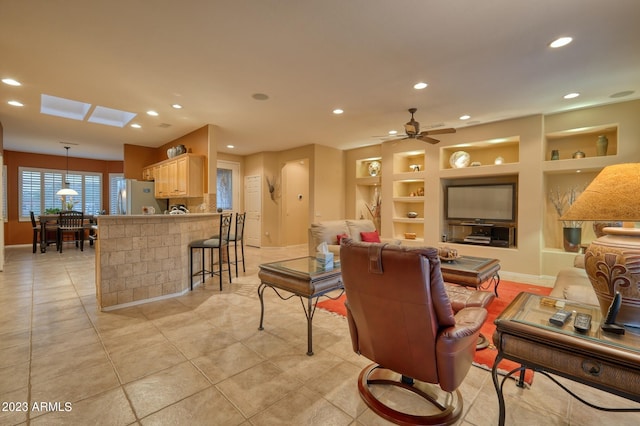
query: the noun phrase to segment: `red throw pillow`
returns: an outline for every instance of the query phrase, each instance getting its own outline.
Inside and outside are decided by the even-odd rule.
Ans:
[[[381,241],[377,230],[369,232],[360,232],[360,235],[363,242],[367,242],[380,243]]]
[[[349,238],[349,235],[345,233],[337,235],[338,246],[341,242],[341,239],[345,238]]]

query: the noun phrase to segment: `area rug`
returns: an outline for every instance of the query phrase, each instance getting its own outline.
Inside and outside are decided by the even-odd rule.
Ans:
[[[548,287],[544,287],[531,284],[525,284],[501,280],[498,290],[499,297],[494,299],[488,308],[488,317],[481,329],[481,333],[492,342],[492,337],[495,330],[495,326],[494,321],[513,299],[521,292],[527,292],[542,295],[548,295],[552,289]],[[491,371],[497,354],[496,348],[491,344],[488,348],[476,351],[474,358],[473,365]],[[319,302],[317,306],[319,308],[346,317],[346,310],[344,303],[347,296],[343,295],[335,300],[324,300]],[[502,360],[498,366],[498,373],[504,374],[518,367],[519,364],[509,360]],[[525,381],[531,385],[533,378],[533,374],[531,370],[527,370],[525,377]]]

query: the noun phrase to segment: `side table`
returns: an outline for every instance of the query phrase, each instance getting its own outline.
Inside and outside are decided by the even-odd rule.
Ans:
[[[600,328],[602,316],[599,306],[582,304],[523,292],[519,294],[495,321],[496,327],[493,339],[498,351],[492,371],[492,376],[499,402],[499,424],[504,426],[505,416],[505,405],[502,389],[506,380],[514,373],[520,372],[520,386],[524,372],[527,368],[546,376],[579,400],[597,409],[608,411],[640,411],[640,407],[619,409],[598,407],[583,400],[560,384],[549,373],[557,375],[640,403],[640,330],[631,330],[627,327],[627,333],[623,336],[603,332]],[[585,333],[576,332],[573,327],[574,313],[570,320],[562,327],[550,324],[549,319],[561,306],[565,310],[592,315],[591,330]],[[497,365],[504,358],[520,363],[521,367],[512,371],[500,382],[498,378]]]

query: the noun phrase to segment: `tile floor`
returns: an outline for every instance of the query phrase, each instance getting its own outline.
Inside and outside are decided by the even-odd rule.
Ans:
[[[357,392],[356,377],[368,361],[352,352],[346,319],[318,309],[314,322],[314,357],[306,356],[306,326],[299,300],[280,301],[269,289],[265,293],[265,331],[258,331],[259,307],[255,284],[251,283],[260,263],[305,255],[307,247],[247,249],[247,273],[220,292],[215,282],[180,297],[109,312],[98,312],[95,305],[94,249],[31,254],[31,247],[7,247],[5,269],[0,276],[0,425],[29,424],[60,425],[156,425],[375,425],[388,424],[365,407]],[[508,425],[636,425],[640,420],[640,414],[606,413],[589,408],[574,400],[541,375],[536,375],[531,389],[519,389],[511,382],[506,387]],[[497,425],[497,400],[489,372],[473,367],[460,389],[464,400],[464,412],[459,425]],[[632,402],[566,381],[567,385],[596,402],[610,406],[634,406]]]

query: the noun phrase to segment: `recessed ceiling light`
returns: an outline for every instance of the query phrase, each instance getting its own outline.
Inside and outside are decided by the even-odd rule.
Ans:
[[[571,99],[579,97],[580,95],[579,93],[573,92],[575,93],[570,93],[564,96],[564,99]]]
[[[172,107],[175,109],[181,109],[183,108],[182,105],[175,103],[177,104],[172,104]]]
[[[634,94],[632,93],[636,93],[632,90],[625,90],[627,91],[623,91],[615,93],[609,96],[612,98],[618,98],[628,96]]]
[[[344,111],[343,110],[338,108],[339,109],[334,109],[333,112],[334,114],[339,115],[344,113]]]
[[[231,149],[235,148],[235,146],[231,144],[225,146],[230,149]]]
[[[141,125],[137,123],[135,123],[131,124],[131,127],[134,128],[138,129],[142,127]]]
[[[548,44],[552,48],[557,48],[565,46],[572,42],[573,39],[570,37],[561,37]]]
[[[459,119],[462,120],[467,120],[471,118],[471,116],[469,115],[465,115],[467,114],[460,116]]]
[[[429,85],[427,83],[423,82],[419,82],[413,85],[414,89],[420,90],[425,88]]]
[[[20,107],[24,106],[21,102],[14,100],[10,100],[12,101],[8,101],[8,104],[14,106]]]
[[[148,112],[147,110],[147,114],[151,116],[157,116],[159,115],[158,112],[157,112],[153,110],[149,110]]]
[[[4,78],[6,79],[2,79],[2,82],[8,85],[15,86],[21,86],[21,83],[16,80],[9,78]]]
[[[391,130],[387,133],[390,135],[395,135],[399,132],[396,130]]]

